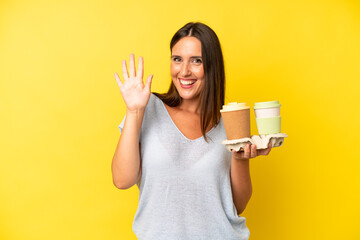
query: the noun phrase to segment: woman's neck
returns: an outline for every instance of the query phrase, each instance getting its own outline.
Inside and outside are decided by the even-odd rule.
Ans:
[[[179,106],[178,107],[180,110],[189,112],[194,113],[200,115],[201,111],[200,106],[200,99],[182,99],[182,100]]]

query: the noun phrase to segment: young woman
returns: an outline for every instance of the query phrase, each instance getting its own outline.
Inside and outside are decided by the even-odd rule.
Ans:
[[[267,155],[272,147],[258,151],[255,145],[245,147],[244,151],[229,153],[221,143],[226,137],[220,113],[220,109],[224,103],[225,81],[223,58],[219,41],[214,31],[203,23],[188,23],[175,33],[170,43],[171,57],[171,65],[170,69],[172,81],[168,92],[164,94],[151,93],[152,74],[143,84],[143,60],[140,56],[137,73],[135,69],[134,54],[130,54],[129,73],[124,59],[122,63],[123,83],[117,74],[114,74],[127,108],[126,116],[120,125],[121,136],[112,161],[113,182],[118,189],[126,189],[137,183],[140,190],[139,203],[133,224],[133,230],[139,240],[186,239],[249,239],[249,233],[244,217],[239,216],[244,210],[250,198],[252,191],[249,169],[249,159],[261,155]]]

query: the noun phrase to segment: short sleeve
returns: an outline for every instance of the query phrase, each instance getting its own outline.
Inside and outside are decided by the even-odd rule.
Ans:
[[[120,131],[120,133],[122,133],[122,129],[123,129],[126,117],[126,115],[125,115],[121,123],[118,127]]]

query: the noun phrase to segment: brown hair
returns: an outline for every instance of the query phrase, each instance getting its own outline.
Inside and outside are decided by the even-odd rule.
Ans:
[[[170,43],[170,50],[172,51],[173,46],[182,38],[188,36],[196,37],[201,43],[201,49],[203,62],[205,83],[204,81],[204,89],[200,95],[200,102],[201,116],[200,114],[201,131],[206,142],[207,141],[206,130],[209,126],[218,124],[220,119],[220,110],[223,104],[224,106],[225,84],[225,75],[223,57],[219,40],[217,36],[213,30],[205,24],[197,22],[190,22],[185,25],[175,33]],[[160,98],[163,102],[169,106],[174,107],[178,106],[182,100],[172,80],[168,92],[163,94],[153,93]]]

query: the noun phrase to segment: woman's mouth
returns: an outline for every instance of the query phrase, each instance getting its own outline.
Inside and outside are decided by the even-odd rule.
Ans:
[[[191,88],[197,80],[195,79],[179,79],[180,84],[182,88]]]

